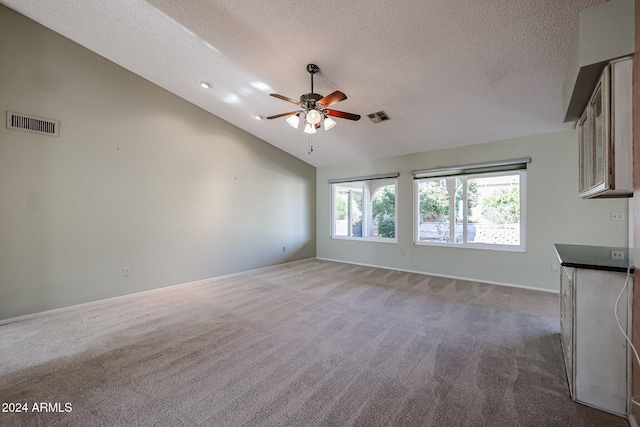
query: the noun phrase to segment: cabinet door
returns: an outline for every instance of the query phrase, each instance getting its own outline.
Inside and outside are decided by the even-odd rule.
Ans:
[[[609,136],[609,90],[610,72],[609,67],[606,67],[603,72],[594,91],[588,107],[589,112],[588,117],[588,123],[590,123],[590,153],[589,186],[591,193],[602,191],[610,187],[609,172],[610,161]]]
[[[573,348],[573,310],[574,306],[573,301],[573,292],[572,279],[575,269],[562,267],[560,281],[560,323],[562,348],[569,387],[571,397],[574,398],[574,382],[573,359],[574,355]]]
[[[579,146],[579,192],[581,197],[588,196],[590,185],[590,180],[589,173],[591,165],[590,159],[591,153],[591,127],[589,117],[590,109],[586,108],[578,124]]]

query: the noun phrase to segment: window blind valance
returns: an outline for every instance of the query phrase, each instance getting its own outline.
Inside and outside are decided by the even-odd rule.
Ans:
[[[346,178],[330,179],[328,181],[330,184],[339,183],[353,182],[369,180],[383,179],[392,178],[396,178],[401,174],[397,173],[388,173],[386,174],[380,174],[363,176]]]
[[[458,166],[434,168],[430,169],[416,170],[410,171],[415,179],[450,176],[475,174],[480,173],[498,172],[525,169],[527,168],[527,163],[531,163],[531,157],[522,158],[507,160],[464,165]]]

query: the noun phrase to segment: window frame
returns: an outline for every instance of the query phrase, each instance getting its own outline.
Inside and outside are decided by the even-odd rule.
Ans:
[[[527,237],[526,233],[527,217],[527,169],[484,172],[474,172],[466,174],[447,175],[423,177],[414,179],[414,190],[413,199],[414,205],[413,236],[414,244],[421,246],[430,246],[451,247],[469,249],[492,250],[512,252],[527,252]],[[469,179],[484,177],[509,176],[511,175],[519,175],[520,231],[520,245],[514,245],[468,242],[467,239],[468,220],[467,203],[467,183]],[[463,187],[463,201],[462,205],[465,207],[462,213],[463,220],[462,223],[463,227],[462,232],[463,242],[459,243],[451,242],[419,241],[420,223],[420,201],[419,188],[421,182],[443,179],[454,178],[464,180]],[[450,223],[452,213],[450,211]]]
[[[331,225],[330,230],[330,238],[339,240],[362,241],[388,243],[398,243],[398,198],[399,188],[397,174],[394,175],[386,177],[363,179],[364,178],[349,180],[343,180],[336,182],[330,182],[331,201],[330,218]],[[367,181],[375,181],[377,180],[390,181],[389,185],[394,185],[395,189],[394,212],[394,224],[395,230],[393,238],[376,236],[365,236],[365,225],[364,220],[372,203],[370,194],[368,204],[365,203],[364,184]],[[363,209],[362,232],[363,236],[352,236],[336,235],[336,188],[342,184],[355,183],[362,183],[363,187]]]

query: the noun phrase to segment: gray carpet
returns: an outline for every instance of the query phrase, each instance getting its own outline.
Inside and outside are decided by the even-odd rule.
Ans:
[[[559,343],[558,296],[554,294],[318,260],[308,260],[215,280],[205,284],[184,286],[78,308],[0,326],[0,402],[27,402],[28,413],[0,413],[0,425],[149,426],[195,425],[230,426],[629,426],[626,420],[570,401]],[[50,409],[63,412],[32,412],[33,403],[51,403]],[[64,412],[66,402],[71,404],[71,412]]]

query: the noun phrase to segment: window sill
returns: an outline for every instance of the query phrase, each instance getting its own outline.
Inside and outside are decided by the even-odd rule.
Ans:
[[[482,250],[490,250],[508,252],[515,252],[526,253],[527,251],[526,246],[497,245],[495,244],[485,244],[479,243],[471,244],[469,243],[465,244],[442,242],[417,242],[417,241],[413,244],[420,246],[445,247]]]
[[[366,237],[360,237],[338,236],[331,236],[331,239],[341,240],[360,241],[372,242],[387,243],[397,243],[397,238],[388,238]]]

